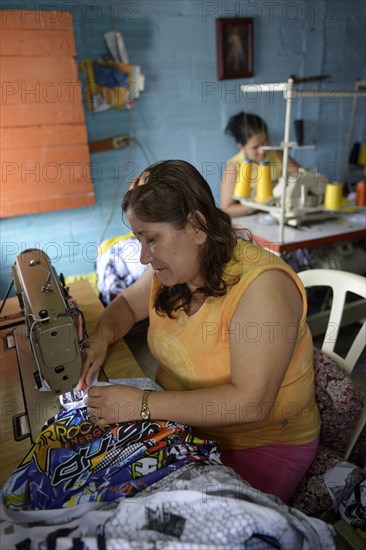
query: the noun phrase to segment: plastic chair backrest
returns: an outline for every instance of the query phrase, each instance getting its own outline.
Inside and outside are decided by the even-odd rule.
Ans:
[[[334,351],[340,327],[345,304],[346,302],[346,296],[348,292],[354,293],[364,299],[366,298],[366,278],[360,275],[340,270],[326,269],[312,269],[298,273],[305,287],[320,286],[331,287],[333,291],[333,296],[329,319],[325,335],[322,346],[322,351],[333,360],[350,375],[366,344],[366,307],[362,320],[362,325],[349,350],[345,358],[342,357]],[[359,419],[355,427],[343,457],[347,461],[353,448],[361,433],[365,429],[366,423],[366,399]]]
[[[311,269],[297,273],[305,287],[320,286],[331,287],[333,292],[333,298],[328,323],[321,350],[334,360],[349,373],[351,373],[366,344],[366,305],[364,310],[363,323],[349,350],[345,358],[342,357],[334,351],[337,340],[346,301],[346,296],[348,292],[354,293],[364,299],[366,298],[366,278],[361,275],[339,270],[329,269]]]

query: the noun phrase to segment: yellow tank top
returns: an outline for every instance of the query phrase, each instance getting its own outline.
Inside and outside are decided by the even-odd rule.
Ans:
[[[150,350],[159,362],[165,376],[165,390],[192,390],[230,383],[230,340],[229,327],[238,302],[252,281],[266,270],[279,269],[286,272],[295,282],[303,298],[304,307],[294,352],[275,403],[266,419],[262,421],[205,429],[204,436],[220,441],[223,449],[240,449],[275,443],[304,444],[313,441],[320,431],[319,415],[314,395],[314,387],[312,353],[313,348],[311,335],[306,322],[306,293],[299,278],[282,259],[252,243],[239,238],[234,255],[240,260],[230,262],[227,267],[227,276],[240,275],[240,281],[229,289],[224,297],[209,297],[195,314],[189,316],[182,310],[178,310],[176,318],[171,319],[167,316],[158,316],[152,306],[155,293],[161,284],[160,280],[155,275],[150,300],[150,321],[148,333],[148,342]],[[257,412],[253,404],[245,412],[254,420]],[[235,407],[242,407],[239,402]]]

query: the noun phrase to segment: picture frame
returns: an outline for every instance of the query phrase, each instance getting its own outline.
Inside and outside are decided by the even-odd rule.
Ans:
[[[253,77],[253,18],[217,18],[216,24],[217,62],[217,76],[218,80],[245,78]]]

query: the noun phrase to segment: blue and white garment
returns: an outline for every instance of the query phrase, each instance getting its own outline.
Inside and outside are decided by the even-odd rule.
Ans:
[[[36,512],[29,512],[30,525],[15,525],[7,521],[0,524],[1,540],[4,548],[14,548],[15,544],[28,543],[29,550],[44,548],[62,549],[81,548],[92,550],[150,550],[154,549],[175,550],[242,550],[246,548],[256,550],[275,548],[283,550],[336,550],[334,539],[335,532],[332,526],[318,519],[310,517],[284,504],[275,496],[263,493],[251,487],[235,474],[231,468],[216,464],[200,464],[193,462],[172,473],[131,498],[127,498],[98,509],[86,510],[79,519],[63,521],[62,525],[50,525],[57,511],[44,510],[38,524],[34,524]]]
[[[136,237],[122,239],[108,247],[106,251],[101,254],[96,263],[96,269],[98,281],[98,287],[103,303],[107,305],[121,292],[139,278],[143,273],[147,266],[140,263],[140,257],[141,245]]]

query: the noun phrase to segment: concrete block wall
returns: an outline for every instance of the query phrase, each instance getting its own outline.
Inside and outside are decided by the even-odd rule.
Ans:
[[[317,145],[314,150],[293,153],[301,165],[317,168],[333,180],[342,180],[348,155],[346,148],[352,100],[331,97],[334,89],[353,89],[356,79],[366,79],[365,48],[366,3],[361,0],[250,0],[237,1],[157,0],[5,0],[0,7],[4,9],[58,9],[72,11],[78,60],[87,59],[100,59],[106,51],[103,33],[113,30],[122,32],[131,62],[140,66],[146,78],[145,90],[132,110],[112,110],[95,114],[84,108],[89,141],[126,133],[135,138],[135,143],[125,149],[96,153],[91,156],[91,165],[97,204],[92,207],[1,219],[1,296],[10,282],[10,268],[16,255],[26,248],[39,247],[48,253],[57,271],[66,275],[85,274],[93,270],[100,240],[130,231],[121,221],[120,203],[132,176],[154,161],[171,158],[185,159],[195,165],[208,180],[218,201],[221,174],[226,160],[236,152],[236,144],[223,133],[228,117],[242,110],[259,114],[269,124],[271,141],[277,144],[283,137],[285,103],[280,94],[243,95],[239,87],[245,83],[285,82],[291,74],[306,76],[323,74],[332,75],[326,84],[329,94],[327,98],[295,99],[293,117],[305,120],[305,142]],[[246,79],[217,81],[215,18],[234,17],[254,17],[254,77]],[[364,141],[366,137],[366,113],[365,100],[360,100],[353,141]]]

